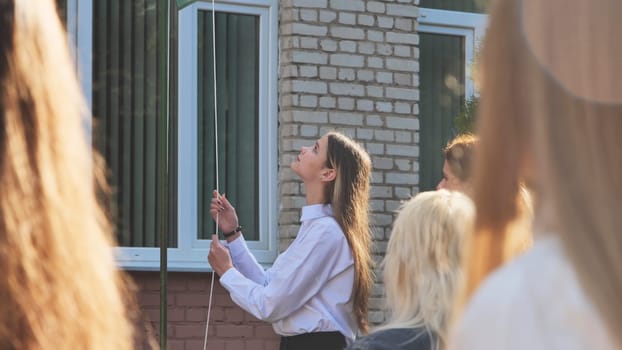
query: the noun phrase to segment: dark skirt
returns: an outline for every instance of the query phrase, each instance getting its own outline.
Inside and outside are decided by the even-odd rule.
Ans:
[[[346,346],[345,336],[339,332],[316,332],[314,333],[306,333],[294,336],[285,336],[281,337],[280,350],[343,350]]]

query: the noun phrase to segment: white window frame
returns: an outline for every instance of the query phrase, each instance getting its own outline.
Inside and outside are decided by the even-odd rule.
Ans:
[[[419,25],[419,32],[435,34],[443,34],[463,37],[465,41],[465,97],[468,99],[473,96],[478,96],[479,94],[475,87],[471,71],[471,64],[474,58],[476,48],[478,48],[483,39],[488,21],[488,16],[483,14],[424,8],[420,8]]]
[[[177,154],[178,158],[177,181],[178,197],[177,218],[178,247],[167,249],[168,260],[167,265],[169,271],[212,271],[206,259],[210,241],[197,239],[198,204],[197,191],[197,116],[197,15],[200,10],[211,10],[211,1],[196,1],[178,10],[178,15],[178,135]],[[258,143],[259,199],[258,205],[259,223],[259,241],[248,241],[248,246],[259,262],[267,266],[273,262],[278,253],[278,147],[277,93],[278,51],[278,0],[224,0],[215,4],[216,11],[259,15],[259,139]],[[92,30],[93,0],[68,0],[68,29],[70,40],[78,47],[74,53],[80,74],[83,90],[90,109],[92,100]],[[116,251],[118,266],[131,270],[160,270],[160,248],[118,247]],[[90,120],[88,126],[90,132]]]

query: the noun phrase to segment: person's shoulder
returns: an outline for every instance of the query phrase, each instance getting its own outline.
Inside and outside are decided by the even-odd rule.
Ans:
[[[420,328],[392,328],[378,331],[364,337],[357,339],[348,350],[397,350],[404,349],[417,350],[430,349],[433,341],[433,335],[424,329]]]
[[[552,273],[565,263],[560,258],[560,249],[558,240],[554,238],[546,238],[536,242],[532,249],[493,272],[482,284],[475,294],[470,304],[472,308],[487,305],[494,309],[504,306],[515,306],[516,299],[522,298],[526,295],[522,291],[526,285],[537,287],[540,282],[546,282]]]
[[[565,253],[560,240],[554,235],[537,241],[531,250],[492,274],[482,285],[467,306],[461,320],[454,331],[450,346],[452,350],[469,349],[562,349],[566,350],[589,349],[614,349],[604,325],[597,311],[583,291],[572,265]],[[515,336],[520,329],[520,337]]]
[[[323,217],[317,218],[310,222],[308,231],[314,235],[321,235],[322,239],[331,241],[335,242],[340,241],[345,241],[345,236],[343,231],[341,227],[334,216],[323,216]]]
[[[484,281],[467,305],[463,314],[453,335],[452,349],[460,349],[506,347],[509,334],[516,327],[520,327],[530,323],[536,317],[534,308],[540,303],[541,295],[536,291],[542,286],[548,285],[551,276],[560,264],[558,242],[554,239],[545,239],[540,242],[536,243],[532,249],[494,272]]]

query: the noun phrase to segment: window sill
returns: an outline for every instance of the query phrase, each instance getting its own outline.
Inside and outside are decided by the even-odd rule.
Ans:
[[[160,271],[160,248],[116,248],[115,251],[117,264],[121,269],[131,271]],[[208,249],[191,249],[169,248],[167,252],[167,270],[173,272],[212,272],[211,267],[207,261]],[[251,251],[261,265],[267,267],[271,266],[277,255],[276,249],[251,249]]]

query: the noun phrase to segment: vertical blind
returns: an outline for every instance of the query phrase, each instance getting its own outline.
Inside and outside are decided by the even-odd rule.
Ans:
[[[180,200],[176,194],[177,142],[176,125],[177,83],[176,69],[177,16],[172,16],[170,39],[170,120],[159,120],[157,91],[158,63],[158,43],[157,0],[93,0],[93,39],[92,86],[93,137],[94,147],[105,157],[108,178],[112,189],[112,197],[108,204],[108,210],[115,224],[119,245],[127,247],[159,247],[159,227],[167,226],[169,247],[177,247],[177,225],[176,201]],[[248,240],[259,240],[259,163],[259,16],[217,12],[216,17],[216,35],[219,143],[220,188],[234,204]],[[214,228],[209,209],[216,174],[214,142],[212,19],[211,11],[199,11],[196,37],[198,48],[198,123],[196,127],[198,139],[198,231],[195,237],[208,240]],[[66,23],[67,0],[57,0],[60,18]],[[168,142],[170,146],[167,154],[160,152],[162,142]],[[163,207],[170,214],[163,218],[158,214]],[[163,191],[165,200],[161,203],[157,199]],[[172,1],[173,14],[178,10]],[[168,135],[166,140],[157,135]]]
[[[455,134],[454,129],[454,121],[465,101],[465,44],[464,37],[459,36],[424,33],[420,33],[420,155],[420,191],[433,190],[440,180],[442,175],[443,158],[442,149]]]
[[[235,207],[247,240],[255,240],[259,239],[258,194],[258,146],[259,100],[258,96],[259,76],[259,16],[216,12],[216,51],[218,111],[218,155],[220,192],[224,192]],[[212,11],[199,11],[198,16],[198,123],[197,127],[199,148],[198,157],[198,227],[197,238],[202,239],[209,239],[214,230],[214,224],[208,212],[212,196],[212,190],[216,188],[216,170],[214,136],[214,109],[212,19]]]
[[[95,146],[104,155],[109,171],[108,177],[113,191],[113,198],[108,208],[116,224],[118,241],[121,246],[140,247],[155,247],[159,245],[158,227],[165,224],[166,218],[159,217],[160,206],[166,206],[167,202],[157,202],[158,192],[167,190],[162,168],[167,166],[167,154],[160,154],[158,144],[167,140],[158,140],[159,128],[167,128],[167,123],[158,119],[157,76],[158,29],[156,0],[94,0],[93,5],[93,104],[94,126],[93,133]],[[172,231],[169,241],[175,246],[175,236]]]

